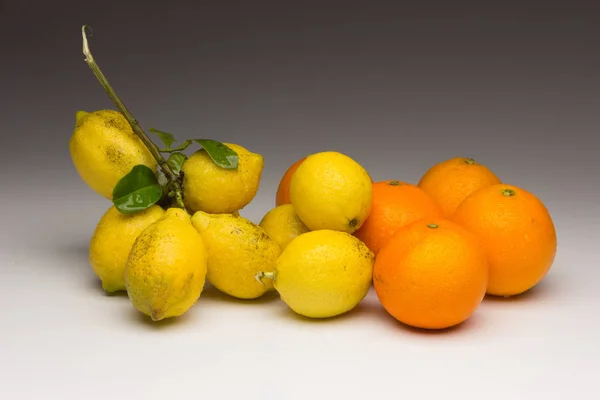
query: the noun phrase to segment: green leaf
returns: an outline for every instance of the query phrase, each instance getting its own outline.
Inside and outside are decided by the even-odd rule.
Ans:
[[[209,139],[191,139],[185,140],[182,144],[175,148],[170,147],[176,142],[174,135],[154,128],[150,128],[149,131],[157,135],[161,139],[165,146],[165,148],[158,150],[161,152],[171,153],[184,151],[193,141],[200,144],[215,163],[220,167],[228,169],[236,169],[238,166],[239,158],[236,152],[224,144],[215,140]],[[181,159],[181,156],[177,156],[178,158],[173,161],[177,167],[177,173],[178,173],[185,159]]]
[[[132,214],[148,208],[158,202],[161,198],[163,194],[163,190],[154,173],[150,168],[144,165],[135,165],[129,173],[119,180],[113,191],[113,203],[119,212],[126,214]]]
[[[224,144],[220,142],[210,139],[192,139],[201,145],[206,151],[215,163],[217,165],[223,168],[230,169],[235,169],[238,167],[239,157],[237,153],[233,150]]]
[[[184,153],[176,152],[175,153],[171,153],[168,159],[167,158],[167,163],[171,169],[172,169],[175,174],[179,174],[184,163],[187,159],[187,157]]]
[[[167,152],[171,149],[171,145],[176,141],[175,136],[167,132],[161,131],[154,128],[150,128],[149,131],[157,135],[161,140],[164,144]]]

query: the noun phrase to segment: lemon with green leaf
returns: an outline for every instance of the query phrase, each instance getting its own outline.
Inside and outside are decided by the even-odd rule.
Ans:
[[[183,173],[183,202],[191,214],[200,211],[213,214],[232,213],[243,208],[251,202],[257,194],[264,166],[264,159],[261,154],[255,153],[238,144],[222,143],[237,154],[237,168],[225,168],[217,164],[204,147],[191,155],[183,164],[181,169]]]

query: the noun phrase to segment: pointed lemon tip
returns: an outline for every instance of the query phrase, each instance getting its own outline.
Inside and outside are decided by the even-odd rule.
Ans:
[[[80,110],[76,112],[75,118],[77,122],[81,121],[85,116],[89,114],[88,112],[81,110]]]
[[[123,285],[115,284],[114,282],[110,282],[102,281],[101,285],[103,289],[107,294],[111,295],[124,289],[125,288],[121,286]]]
[[[265,162],[264,157],[260,154],[256,153],[252,153],[247,161],[247,165],[251,166],[250,167],[249,169],[255,171],[260,174],[264,168]]]
[[[192,223],[197,229],[201,231],[205,229],[209,224],[212,217],[211,215],[203,211],[196,211],[191,218],[192,222]]]
[[[164,312],[155,309],[153,310],[152,311],[150,316],[152,320],[152,321],[157,322],[163,319],[164,319]]]
[[[187,212],[187,211],[181,208],[177,207],[170,207],[165,211],[164,216],[167,217],[173,217],[182,219],[186,219],[190,218],[190,216]]]
[[[253,152],[249,152],[250,157],[254,159],[259,162],[264,162],[264,158],[262,154],[260,153]]]

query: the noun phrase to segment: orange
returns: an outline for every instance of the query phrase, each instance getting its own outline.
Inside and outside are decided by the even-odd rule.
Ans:
[[[373,183],[373,201],[370,215],[365,221],[359,230],[354,233],[356,237],[368,246],[375,255],[380,249],[395,231],[411,222],[424,218],[442,217],[443,213],[438,204],[426,193],[415,185],[395,180],[388,180]]]
[[[287,204],[291,204],[290,193],[290,185],[291,179],[296,170],[306,157],[298,160],[287,169],[279,183],[278,188],[276,192],[276,206]]]
[[[397,320],[412,327],[427,329],[442,329],[451,327],[466,321],[477,309],[485,296],[488,279],[488,266],[486,254],[475,235],[454,222],[441,218],[432,218],[413,222],[398,230],[382,248],[378,255],[374,266],[373,283],[376,293],[384,309]]]
[[[557,236],[552,218],[544,204],[533,194],[521,188],[506,184],[496,184],[477,191],[464,200],[450,219],[470,230],[480,238],[488,254],[490,265],[490,279],[487,291],[490,295],[508,296],[520,294],[532,288],[544,278],[553,264],[557,249]]]
[[[446,217],[450,216],[461,202],[470,194],[480,188],[494,184],[501,183],[501,181],[487,166],[477,163],[471,158],[453,158],[435,165],[428,170],[416,185],[432,196],[435,201],[440,205]]]

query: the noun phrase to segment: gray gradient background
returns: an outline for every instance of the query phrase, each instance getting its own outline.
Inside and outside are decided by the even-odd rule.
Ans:
[[[306,399],[310,397],[379,395],[424,398],[435,395],[521,399],[562,399],[577,392],[577,399],[596,399],[600,332],[598,273],[600,109],[599,90],[600,7],[592,2],[566,2],[561,6],[521,3],[337,2],[197,2],[174,2],[158,6],[132,1],[71,4],[67,2],[0,1],[0,57],[2,144],[0,148],[0,221],[0,399],[195,398],[234,395],[246,398]],[[157,127],[184,137],[206,137],[238,143],[264,155],[266,162],[259,194],[241,214],[257,221],[273,206],[276,187],[283,172],[294,161],[314,151],[335,150],[351,155],[368,169],[375,180],[398,179],[416,183],[425,170],[439,161],[456,156],[474,157],[494,170],[506,182],[531,190],[548,206],[556,225],[560,245],[555,264],[544,282],[525,296],[509,301],[487,300],[462,328],[441,334],[426,334],[401,327],[384,314],[372,293],[353,314],[330,322],[308,322],[294,317],[277,299],[240,304],[209,289],[187,316],[176,323],[148,324],[133,310],[125,296],[104,296],[87,263],[87,243],[98,219],[110,205],[85,186],[74,169],[67,149],[76,111],[114,107],[82,59],[80,25],[92,25],[91,50],[105,74],[144,128]]]

